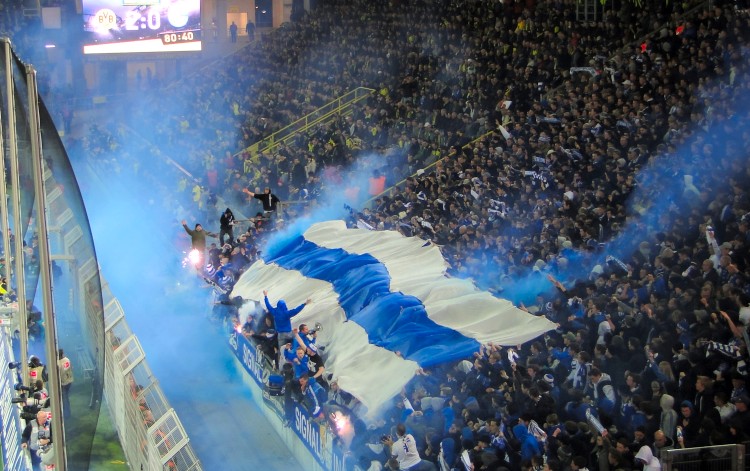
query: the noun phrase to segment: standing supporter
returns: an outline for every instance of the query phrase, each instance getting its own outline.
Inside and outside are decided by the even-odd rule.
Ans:
[[[372,175],[369,180],[369,188],[368,193],[370,197],[376,196],[382,193],[385,189],[386,177],[377,169],[373,171]]]
[[[617,394],[612,384],[611,379],[608,374],[602,372],[597,368],[592,368],[589,373],[590,384],[587,389],[599,410],[608,415],[612,415],[617,409]]]
[[[250,196],[261,201],[263,208],[264,216],[268,217],[276,211],[278,203],[281,203],[278,197],[272,193],[270,187],[266,187],[263,193],[256,193],[246,189],[242,190]]]
[[[228,236],[228,243],[233,244],[234,240],[233,229],[235,221],[235,217],[233,213],[230,208],[226,208],[226,210],[222,214],[220,218],[220,224],[219,241],[221,245],[225,245],[224,236]]]
[[[416,442],[413,436],[406,431],[406,427],[403,423],[399,423],[396,428],[397,439],[395,443],[390,435],[383,438],[382,442],[387,448],[391,456],[397,461],[399,470],[418,471],[430,471],[435,469],[435,464],[421,458],[418,451]]]
[[[303,403],[306,408],[314,418],[322,418],[323,414],[322,404],[319,399],[319,393],[316,392],[315,384],[310,381],[308,374],[304,374],[296,379],[295,387],[293,388],[299,402]]]
[[[263,292],[265,304],[268,312],[273,316],[276,333],[278,337],[278,349],[281,355],[282,349],[287,343],[291,343],[294,338],[291,323],[291,318],[298,314],[307,305],[311,303],[311,299],[306,300],[304,303],[291,310],[288,309],[285,300],[278,300],[276,307],[273,307],[268,300],[268,291],[264,290]],[[283,363],[284,357],[280,355],[279,364]]]
[[[536,437],[529,432],[527,425],[521,422],[514,426],[512,430],[516,440],[518,440],[520,448],[520,455],[521,463],[530,462],[535,457],[542,455],[542,450]]]
[[[665,394],[661,396],[660,403],[662,410],[660,420],[660,425],[659,429],[672,441],[676,438],[675,433],[678,419],[678,415],[674,408],[674,399],[671,395]]]
[[[234,21],[233,20],[229,28],[231,43],[237,43],[238,27]]]
[[[659,471],[662,469],[660,461],[653,454],[651,448],[647,446],[642,446],[639,450],[635,457],[636,462],[643,465],[643,471]]]
[[[318,345],[308,339],[309,327],[303,324],[301,324],[299,330],[294,329],[295,339],[295,344],[304,349],[307,360],[307,369],[310,376],[310,380],[319,384],[324,390],[329,391],[329,386],[324,375],[325,371],[324,361],[320,354]]]
[[[197,251],[200,257],[199,263],[196,264],[197,268],[202,266],[202,261],[205,260],[206,242],[206,236],[217,238],[217,234],[204,230],[201,224],[196,223],[194,229],[190,229],[187,225],[186,220],[182,220],[182,226],[191,238],[191,248]]]

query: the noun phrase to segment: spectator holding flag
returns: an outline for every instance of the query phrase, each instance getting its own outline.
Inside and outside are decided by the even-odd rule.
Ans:
[[[428,471],[436,469],[434,464],[426,460],[421,459],[417,446],[416,441],[412,435],[406,432],[406,428],[403,423],[399,423],[396,428],[398,439],[394,442],[391,436],[383,437],[382,442],[388,449],[390,453],[397,461],[400,470],[421,471]]]

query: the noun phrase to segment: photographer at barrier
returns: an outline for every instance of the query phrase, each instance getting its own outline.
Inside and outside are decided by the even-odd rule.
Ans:
[[[43,459],[48,453],[52,453],[52,440],[53,440],[49,413],[44,411],[38,411],[36,419],[27,424],[22,434],[22,448],[30,450],[31,459],[34,470],[40,470]]]
[[[45,383],[48,379],[48,374],[45,366],[37,356],[33,355],[29,357],[29,379],[33,385],[37,380],[41,380]]]
[[[18,392],[19,396],[12,399],[12,403],[18,404],[21,409],[20,418],[28,424],[36,418],[37,413],[43,410],[48,410],[49,406],[49,396],[41,381],[37,381],[32,387],[25,386],[19,383],[13,387]]]

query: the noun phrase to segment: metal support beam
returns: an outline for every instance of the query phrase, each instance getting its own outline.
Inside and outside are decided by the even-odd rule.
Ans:
[[[17,129],[15,98],[15,87],[12,73],[13,69],[11,44],[9,38],[2,39],[5,56],[6,84],[6,93],[8,113],[7,119],[8,123],[8,146],[11,171],[10,179],[13,220],[12,226],[15,232],[14,254],[13,261],[18,302],[18,314],[20,337],[20,347],[22,367],[22,381],[28,385],[29,378],[28,357],[28,328],[26,298],[23,241],[21,206],[20,197],[20,184],[17,139],[16,135]]]
[[[55,471],[63,471],[67,469],[63,415],[62,410],[62,392],[57,364],[58,352],[56,319],[52,295],[52,286],[50,253],[47,229],[46,191],[44,187],[42,146],[36,71],[27,64],[26,68],[28,103],[28,120],[30,128],[30,134],[37,228],[39,236],[39,246],[40,284],[43,301],[43,313],[46,329],[45,340],[47,357],[50,364],[48,370],[50,380],[48,386],[52,416],[51,424],[53,439]]]

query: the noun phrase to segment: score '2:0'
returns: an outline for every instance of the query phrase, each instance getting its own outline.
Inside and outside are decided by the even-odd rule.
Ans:
[[[152,30],[158,30],[161,26],[161,19],[159,14],[148,8],[145,13],[146,23],[147,27]],[[126,14],[125,25],[126,30],[138,30],[138,21],[142,19],[141,15],[136,11],[130,11]]]

